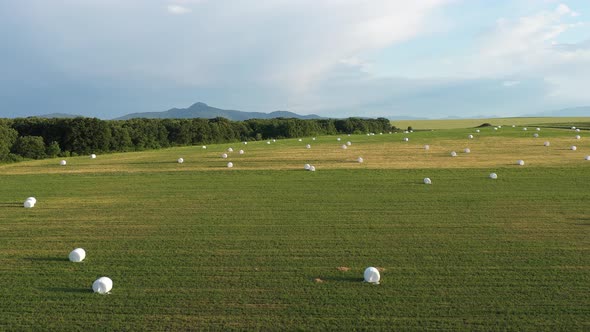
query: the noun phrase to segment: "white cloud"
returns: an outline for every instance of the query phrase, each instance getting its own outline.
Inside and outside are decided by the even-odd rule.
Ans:
[[[168,12],[175,15],[181,15],[189,13],[193,11],[189,8],[179,5],[168,5],[167,8]]]
[[[502,85],[505,87],[511,87],[517,85],[521,83],[520,81],[510,80],[512,81],[506,81],[502,82]]]

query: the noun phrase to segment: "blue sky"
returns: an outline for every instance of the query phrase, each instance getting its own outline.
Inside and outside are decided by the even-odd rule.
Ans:
[[[173,107],[187,107],[199,101],[221,108],[266,112],[281,110],[335,117],[356,116],[410,116],[430,118],[489,116],[516,116],[590,104],[590,1],[514,0],[427,0],[405,1],[383,0],[65,0],[3,0],[0,6],[0,116],[11,117],[63,112],[109,119],[133,112],[163,111]]]

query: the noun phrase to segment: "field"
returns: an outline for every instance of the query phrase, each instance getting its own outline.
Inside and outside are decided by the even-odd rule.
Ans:
[[[558,118],[550,117],[540,117],[536,118],[528,117],[521,117],[519,118],[468,119],[429,120],[396,120],[391,122],[395,126],[404,129],[411,125],[413,129],[454,129],[476,127],[482,124],[487,123],[494,125],[511,126],[511,125],[524,126],[549,126],[570,127],[576,125],[590,130],[590,117],[562,117]]]
[[[0,165],[0,330],[385,330],[566,330],[590,330],[590,162],[583,158],[590,153],[589,133],[543,127],[540,131],[505,126],[499,129],[457,129],[369,135],[311,138],[256,142],[174,148],[165,150],[67,158],[68,166],[59,166],[59,158]],[[115,284],[110,295],[92,294],[91,283],[100,276],[109,276]],[[363,282],[363,270],[372,265],[382,270],[379,286]],[[70,263],[66,255],[77,246],[86,249],[87,257],[83,263]],[[31,195],[39,201],[33,209],[23,209],[22,202]],[[230,146],[235,150],[226,161],[219,156]],[[302,170],[305,162],[316,166],[316,173]],[[492,171],[498,174],[497,181],[487,178]],[[432,178],[433,185],[422,184],[425,177]],[[340,147],[345,141],[353,142],[346,150]],[[525,160],[525,166],[516,166],[517,159]],[[175,162],[180,156],[186,160],[182,165]],[[361,164],[355,161],[360,155],[366,161]],[[225,167],[232,160],[234,168]]]

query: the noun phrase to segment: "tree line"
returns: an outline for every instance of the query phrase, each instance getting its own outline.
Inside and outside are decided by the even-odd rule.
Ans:
[[[125,120],[102,120],[95,118],[32,118],[0,119],[0,161],[18,161],[24,158],[35,159],[62,156],[74,156],[95,153],[122,152],[164,148],[168,147],[230,142],[302,137],[307,136],[387,132],[395,129],[386,118],[369,119],[359,118],[335,119],[318,119],[306,120],[291,118],[253,119],[242,121],[232,121],[224,118],[204,119],[200,118],[190,119],[146,119],[140,118]]]

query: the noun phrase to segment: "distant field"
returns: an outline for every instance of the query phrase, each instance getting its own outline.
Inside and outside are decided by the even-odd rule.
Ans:
[[[507,126],[515,125],[519,126],[528,125],[547,125],[551,124],[570,125],[585,123],[583,124],[587,129],[590,122],[590,117],[538,117],[540,118],[525,117],[517,118],[502,118],[480,119],[461,119],[439,120],[395,120],[391,123],[398,128],[405,129],[410,126],[414,129],[447,129],[470,128],[476,127],[484,123],[489,123],[496,126],[498,125]]]
[[[440,130],[408,133],[330,137],[279,140],[275,143],[258,142],[175,148],[165,150],[69,158],[67,167],[59,166],[59,159],[24,162],[0,166],[0,330],[359,330],[565,330],[590,330],[590,162],[583,159],[590,154],[589,131],[504,127],[498,130],[483,128],[479,134],[469,129]],[[110,295],[92,294],[91,283],[100,276],[110,276],[115,284]],[[381,285],[362,283],[362,271],[369,266],[381,268]],[[80,246],[87,250],[87,261],[75,265],[66,260],[70,250]],[[39,201],[34,209],[22,209],[22,202],[31,195]],[[317,172],[303,171],[304,162],[317,166]],[[219,157],[228,147],[234,147],[227,160]],[[423,185],[423,177],[431,177],[433,185]],[[498,180],[488,179],[490,171],[498,173]],[[514,165],[517,158],[527,161],[525,166]],[[341,147],[347,140],[353,143],[346,150]],[[178,156],[186,159],[184,164],[175,163]],[[229,160],[236,165],[231,170],[225,166]],[[361,155],[365,163],[354,162]],[[448,156],[453,149],[459,156]]]

